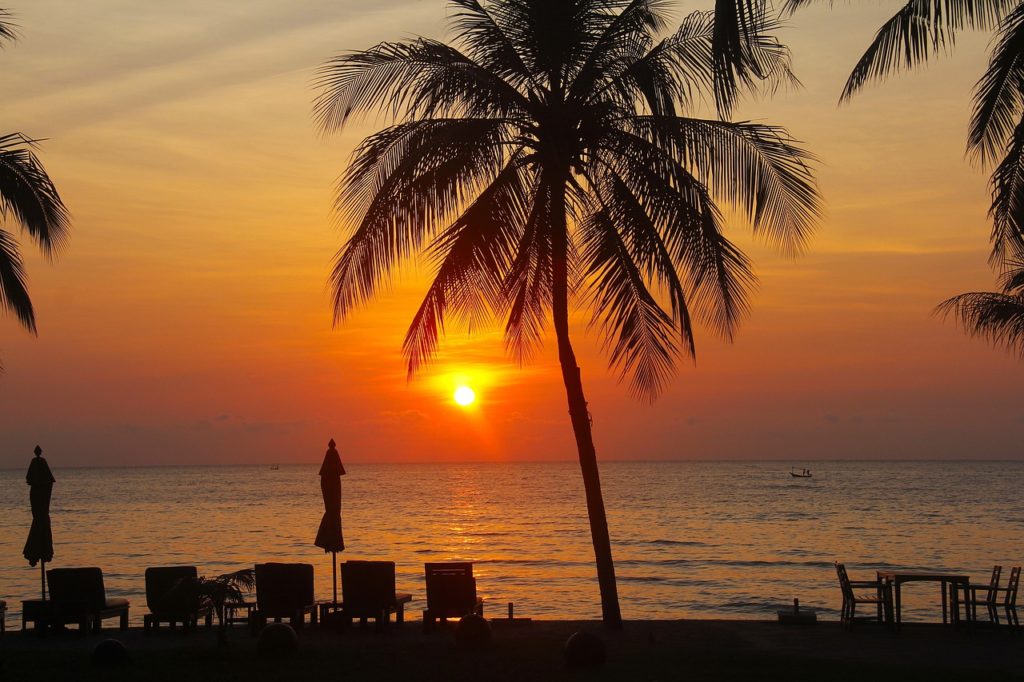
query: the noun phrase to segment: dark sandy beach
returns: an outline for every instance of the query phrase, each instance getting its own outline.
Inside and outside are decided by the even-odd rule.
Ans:
[[[899,634],[866,625],[848,633],[831,621],[808,627],[789,627],[766,621],[685,620],[630,622],[622,633],[603,632],[595,622],[538,621],[528,626],[494,626],[492,644],[480,651],[458,649],[450,630],[424,634],[418,623],[408,623],[384,633],[356,627],[342,635],[309,627],[301,631],[299,652],[288,658],[272,659],[258,657],[255,638],[240,626],[232,631],[228,649],[217,649],[212,630],[195,633],[164,632],[146,637],[140,629],[80,637],[73,633],[43,638],[10,631],[0,642],[4,680],[341,680],[345,679],[418,680],[1024,680],[1024,637],[1006,631],[945,629],[939,626],[907,626]],[[603,667],[589,670],[570,670],[563,661],[562,646],[567,636],[582,627],[599,632],[608,644],[608,661]],[[133,658],[126,666],[111,670],[94,669],[89,661],[93,647],[105,637],[117,637],[126,644]]]

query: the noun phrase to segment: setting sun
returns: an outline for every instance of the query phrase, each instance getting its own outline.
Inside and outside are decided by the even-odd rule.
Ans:
[[[454,393],[454,399],[456,403],[462,406],[468,406],[475,401],[475,392],[467,386],[459,386]]]

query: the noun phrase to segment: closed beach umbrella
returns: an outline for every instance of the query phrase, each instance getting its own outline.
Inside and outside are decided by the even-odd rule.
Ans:
[[[333,589],[334,589],[333,601],[337,604],[337,566],[336,553],[344,550],[341,520],[341,485],[340,478],[345,472],[334,440],[331,439],[320,470],[321,487],[325,509],[314,544],[332,554]]]
[[[46,461],[42,456],[42,449],[37,445],[34,451],[35,457],[31,462],[26,477],[27,483],[30,487],[30,500],[32,515],[32,523],[23,553],[33,568],[37,563],[41,564],[42,599],[46,599],[45,572],[45,563],[52,561],[53,555],[52,533],[49,515],[49,509],[53,485],[55,480]]]

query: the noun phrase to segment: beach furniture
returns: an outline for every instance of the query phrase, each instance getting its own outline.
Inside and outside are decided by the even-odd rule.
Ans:
[[[1021,567],[1015,567],[1011,569],[1008,582],[1006,587],[999,587],[999,574],[997,570],[1001,568],[997,566],[993,570],[993,576],[988,587],[969,588],[969,596],[964,607],[969,609],[973,620],[977,621],[976,612],[978,606],[983,607],[988,614],[990,622],[996,625],[1000,625],[1000,609],[1006,619],[1006,625],[1016,629],[1020,627],[1016,607],[1016,602],[1019,585]]]
[[[885,616],[890,610],[887,584],[879,578],[873,581],[851,581],[849,577],[844,564],[834,563],[842,592],[841,623],[845,628],[850,628],[856,620],[874,620],[880,622],[886,620]],[[869,616],[856,616],[856,608],[859,603],[875,607],[875,615]],[[865,588],[873,591],[867,594],[854,592]]]
[[[386,627],[390,621],[390,615],[394,612],[397,624],[404,622],[404,605],[412,600],[410,594],[396,592],[396,582],[395,563],[390,561],[348,561],[341,563],[342,599],[343,606],[341,612],[343,620],[348,623],[357,617],[364,625],[371,617],[379,627]]]
[[[103,619],[118,618],[120,630],[127,630],[130,603],[127,599],[106,596],[102,570],[96,567],[85,567],[81,568],[59,568],[47,570],[51,602],[47,618],[51,624],[77,624],[80,632],[84,634],[93,628],[100,631]]]
[[[251,615],[251,622],[257,631],[271,619],[277,622],[287,618],[294,627],[300,628],[304,625],[306,613],[310,615],[311,622],[315,624],[317,620],[316,606],[314,595],[314,574],[312,565],[299,563],[264,563],[255,565],[256,597],[256,608]]]
[[[200,615],[204,618],[206,626],[210,627],[212,623],[212,613],[209,608],[201,609],[197,591],[190,588],[195,586],[198,579],[198,573],[195,566],[148,567],[145,572],[146,602],[150,612],[144,616],[144,631],[148,633],[159,628],[159,623],[168,623],[172,630],[178,622],[186,629],[197,626]]]
[[[968,589],[968,593],[965,599],[964,607],[970,620],[977,621],[977,612],[979,605],[987,614],[990,621],[994,623],[998,622],[998,616],[996,610],[1002,567],[996,564],[993,568],[988,586],[973,586]]]
[[[0,599],[0,636],[4,635],[6,628],[6,601]]]
[[[959,604],[968,597],[970,586],[969,575],[937,571],[896,570],[894,571],[878,571],[877,576],[886,586],[885,590],[887,611],[892,616],[886,619],[895,627],[900,628],[902,621],[901,611],[902,587],[905,583],[916,582],[931,582],[940,584],[942,623],[961,624]],[[970,620],[971,611],[965,608],[967,620]]]
[[[423,612],[424,631],[430,631],[437,620],[445,621],[449,618],[459,618],[472,613],[483,616],[483,600],[476,595],[476,583],[473,573],[473,564],[469,562],[451,562],[447,563],[425,563],[425,577],[427,596],[427,607]]]

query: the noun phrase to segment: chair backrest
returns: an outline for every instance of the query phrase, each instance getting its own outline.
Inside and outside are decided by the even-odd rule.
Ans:
[[[849,578],[846,570],[845,565],[837,562],[835,566],[840,585],[841,591],[844,599],[853,599],[853,593]]]
[[[105,608],[106,602],[102,571],[99,567],[85,567],[81,568],[58,568],[46,570],[49,584],[50,596],[54,606],[62,616],[75,617],[84,614],[97,612]]]
[[[382,611],[394,605],[396,598],[396,578],[395,563],[390,561],[347,561],[340,564],[341,569],[342,591],[345,614],[357,617],[379,617]]]
[[[1002,568],[1000,565],[995,565],[993,568],[990,580],[987,599],[988,603],[994,603],[997,598]]]
[[[315,603],[313,565],[298,563],[264,563],[255,565],[255,577],[258,609],[265,617],[291,617],[298,610]]]
[[[1021,566],[1011,568],[1011,570],[1004,601],[1005,606],[1010,607],[1015,607],[1019,585]]]
[[[475,578],[473,576],[473,564],[469,562],[453,562],[451,563],[425,563],[425,575],[428,610],[437,616],[450,617],[459,617],[473,612],[477,602]]]
[[[193,566],[148,567],[145,572],[146,600],[150,612],[156,615],[183,616],[190,615],[199,609],[198,591],[188,588],[198,577],[197,567]]]

